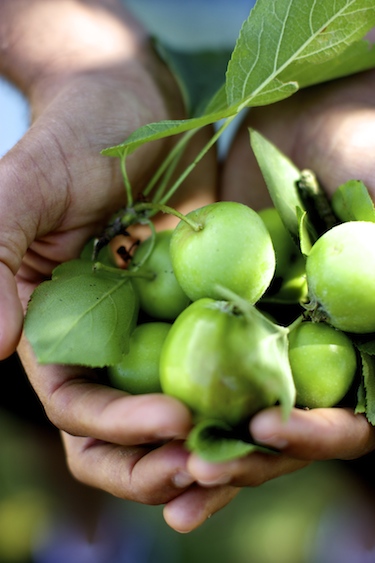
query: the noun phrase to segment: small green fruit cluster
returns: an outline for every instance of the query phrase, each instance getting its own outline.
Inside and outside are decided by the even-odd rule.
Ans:
[[[232,202],[218,202],[190,212],[173,230],[161,232],[143,242],[134,255],[128,270],[139,275],[132,279],[142,312],[138,325],[131,336],[129,350],[120,365],[108,368],[112,384],[131,393],[164,392],[181,400],[191,409],[197,420],[218,419],[234,427],[263,408],[282,402],[283,394],[275,381],[286,377],[277,373],[277,352],[264,342],[272,337],[263,333],[263,320],[253,323],[241,303],[254,308],[272,325],[287,330],[286,351],[295,391],[295,404],[307,408],[330,407],[339,404],[348,394],[358,373],[358,354],[353,337],[375,331],[375,223],[368,221],[347,221],[334,226],[317,238],[305,257],[284,225],[275,208],[268,208],[257,213],[245,205]],[[285,322],[291,308],[292,322]]]
[[[252,304],[258,301],[270,285],[275,272],[275,254],[271,237],[264,223],[257,213],[243,204],[232,202],[218,202],[198,209],[188,214],[187,221],[181,220],[175,230],[161,232],[143,242],[134,254],[129,270],[138,275],[131,279],[138,296],[143,317],[130,339],[129,351],[119,364],[108,368],[110,381],[115,386],[131,393],[156,392],[161,390],[182,400],[199,416],[219,418],[234,424],[256,411],[277,401],[277,395],[251,376],[255,362],[247,348],[253,339],[244,315],[226,301],[222,292],[229,291]]]

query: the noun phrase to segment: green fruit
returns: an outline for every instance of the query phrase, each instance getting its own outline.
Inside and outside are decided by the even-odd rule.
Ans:
[[[123,357],[120,363],[114,366],[108,367],[108,376],[111,384],[117,388],[133,394],[152,393],[161,391],[159,376],[159,363],[162,346],[171,327],[170,323],[158,322],[152,322],[143,324],[137,326],[130,337],[129,350]]]
[[[369,333],[375,331],[375,223],[360,221],[353,221],[344,223],[334,227],[321,236],[313,246],[308,256],[306,264],[306,273],[309,296],[312,303],[316,305],[315,316],[324,320],[340,330],[356,333]]]
[[[271,237],[275,253],[276,261],[275,277],[280,277],[284,278],[287,274],[292,264],[300,257],[300,253],[290,234],[285,227],[275,207],[269,207],[257,212],[265,224],[265,225]]]
[[[357,362],[356,353],[351,341],[344,333],[324,323],[304,322],[289,333],[289,358],[297,393],[297,405],[311,408],[324,407],[331,407],[339,403],[345,396],[352,385],[357,368]]]
[[[264,222],[271,236],[272,242],[275,250],[276,264],[275,274],[267,294],[274,302],[287,304],[288,303],[298,303],[306,298],[307,292],[307,286],[305,272],[305,260],[283,223],[275,207],[270,207],[262,210],[258,213]]]
[[[350,180],[349,181],[339,186],[334,193],[331,200],[331,205],[335,214],[342,222],[359,220],[375,222],[375,207],[370,195],[366,187],[361,180]]]
[[[203,297],[218,299],[223,298],[217,286],[224,286],[252,303],[256,302],[268,287],[274,274],[275,258],[271,238],[263,222],[257,213],[245,205],[234,202],[217,202],[203,207],[189,213],[187,217],[202,227],[197,232],[184,221],[180,221],[172,235],[170,251],[174,272],[185,293],[194,301]]]
[[[156,236],[154,246],[150,255],[138,270],[141,275],[145,274],[150,277],[133,277],[133,284],[138,294],[141,309],[153,318],[162,320],[173,321],[178,315],[190,302],[190,300],[181,288],[174,274],[169,251],[172,230],[157,232]],[[129,269],[136,270],[147,254],[152,243],[152,238],[150,237],[141,244],[136,251]]]
[[[203,298],[196,301],[183,311],[174,323],[164,343],[160,363],[160,379],[163,392],[178,398],[190,408],[198,420],[210,418],[222,420],[232,425],[236,425],[262,408],[275,404],[278,399],[278,389],[275,383],[275,372],[278,368],[277,363],[268,348],[265,357],[261,351],[261,339],[264,333],[258,334],[257,326],[249,325],[247,318],[228,302]]]

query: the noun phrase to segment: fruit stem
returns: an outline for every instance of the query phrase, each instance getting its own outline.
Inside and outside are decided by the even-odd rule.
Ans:
[[[133,198],[132,189],[126,168],[126,163],[127,151],[126,151],[122,154],[121,159],[121,170],[124,183],[127,199],[127,206],[132,208],[133,204]]]
[[[187,131],[169,153],[148,183],[146,187],[142,192],[144,196],[148,196],[157,182],[165,172],[166,173],[152,200],[157,203],[164,193],[167,183],[169,180],[183,153],[183,150],[191,138],[197,131],[197,129],[192,129],[194,130]]]
[[[292,332],[295,329],[300,325],[305,318],[303,314],[296,319],[287,327],[288,333]]]
[[[135,205],[133,209],[137,212],[150,210],[152,216],[158,212],[174,215],[181,220],[186,222],[195,232],[197,232],[203,229],[203,225],[195,221],[173,208],[166,205],[160,203],[150,202],[143,202]]]
[[[130,270],[124,269],[108,266],[100,262],[96,262],[93,266],[93,272],[103,271],[112,274],[114,274],[119,277],[138,278],[142,278],[146,279],[151,280],[155,278],[155,274],[151,272],[143,272],[141,273],[137,270]]]
[[[166,203],[172,196],[176,191],[182,183],[192,171],[195,167],[206,154],[214,145],[217,141],[221,135],[230,124],[237,115],[235,114],[225,119],[224,123],[221,126],[201,150],[190,165],[189,165],[174,183],[165,195],[160,199],[159,203],[162,204]],[[198,129],[194,130],[197,131]]]
[[[133,264],[134,266],[133,271],[138,271],[145,263],[151,255],[155,245],[156,235],[156,230],[154,224],[149,220],[146,221],[149,226],[151,231],[150,244],[149,244],[146,252],[142,259],[138,264],[134,264],[134,261]]]

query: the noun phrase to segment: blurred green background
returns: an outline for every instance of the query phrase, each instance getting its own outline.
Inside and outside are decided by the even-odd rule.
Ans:
[[[67,472],[58,433],[45,422],[44,415],[15,358],[0,364],[0,375],[5,383],[0,414],[0,563],[121,563],[195,563],[211,561],[218,563],[342,563],[358,563],[375,561],[375,552],[371,543],[374,536],[373,492],[366,482],[366,475],[355,467],[333,462],[317,463],[295,474],[283,477],[253,489],[242,490],[232,503],[194,532],[184,535],[174,532],[163,522],[162,507],[148,507],[110,497],[75,482]],[[82,539],[86,527],[95,530],[83,553]],[[115,544],[123,555],[123,560],[111,550]],[[52,550],[63,548],[62,559]],[[46,546],[53,551],[46,556]],[[99,520],[99,530],[94,523]]]

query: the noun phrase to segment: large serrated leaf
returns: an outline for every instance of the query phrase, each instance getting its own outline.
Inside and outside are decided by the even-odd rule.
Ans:
[[[242,27],[228,66],[224,85],[216,91],[204,107],[203,113],[195,118],[174,121],[168,120],[144,125],[129,136],[123,143],[103,150],[102,155],[118,157],[130,154],[145,143],[197,129],[235,115],[245,107],[271,104],[290,96],[300,88],[375,67],[375,48],[369,49],[367,42],[361,40],[375,24],[375,7],[372,0],[342,0],[318,2],[314,0],[278,0],[274,3],[267,0],[258,0]],[[194,97],[198,96],[195,88]]]
[[[316,2],[316,0],[279,0],[272,2],[265,0],[258,0],[249,17],[244,23],[241,30],[228,67],[226,82],[228,105],[238,105],[247,106],[264,105],[265,101],[264,97],[269,98],[269,91],[273,91],[272,100],[283,99],[292,93],[291,83],[295,82],[303,65],[303,84],[315,83],[314,75],[316,66],[341,55],[351,44],[361,39],[375,24],[375,6],[372,0],[337,0],[333,2]],[[353,51],[350,61],[352,70],[361,62],[359,52],[355,53],[355,64]],[[324,79],[330,79],[329,72]]]
[[[93,367],[103,367],[119,362],[128,345],[130,334],[135,325],[138,312],[138,302],[131,282],[128,278],[110,276],[100,271],[94,273],[91,262],[83,260],[74,260],[59,266],[54,270],[52,280],[43,283],[33,292],[28,308],[25,320],[25,333],[33,348],[39,363],[52,363],[75,364]]]

